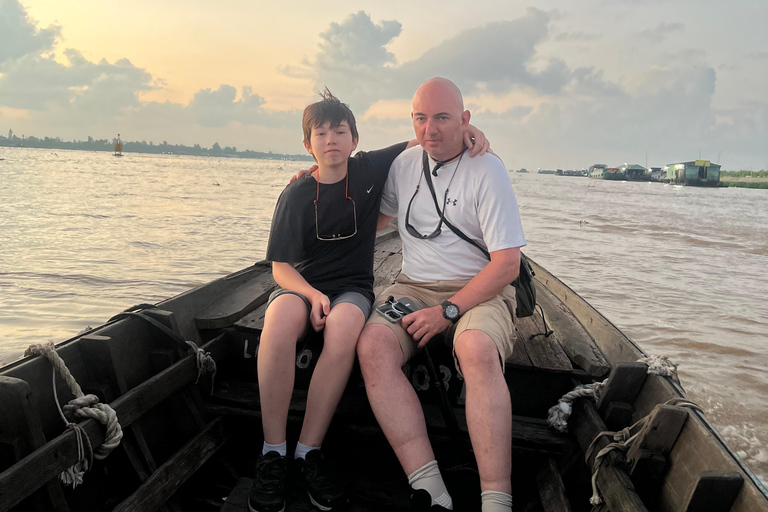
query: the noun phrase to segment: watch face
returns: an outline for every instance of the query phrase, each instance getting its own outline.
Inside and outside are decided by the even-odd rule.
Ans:
[[[445,313],[448,318],[451,319],[457,318],[459,314],[459,310],[457,306],[453,304],[452,304],[445,306]]]

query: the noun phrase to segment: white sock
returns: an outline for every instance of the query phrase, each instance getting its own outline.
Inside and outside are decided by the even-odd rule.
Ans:
[[[408,476],[409,483],[414,490],[423,489],[429,493],[432,499],[432,505],[439,505],[449,510],[453,510],[453,504],[452,499],[448,492],[439,470],[437,461],[433,460],[420,468]]]
[[[319,446],[315,447],[305,445],[299,442],[296,447],[294,455],[295,460],[300,458],[305,460],[307,453],[313,450],[318,450],[322,447]]]
[[[264,442],[262,451],[262,455],[266,455],[268,453],[273,451],[278,453],[281,456],[286,456],[287,452],[287,448],[286,441],[281,442],[283,443],[272,445]]]
[[[481,494],[482,512],[511,512],[513,500],[512,495],[497,491],[483,491]]]

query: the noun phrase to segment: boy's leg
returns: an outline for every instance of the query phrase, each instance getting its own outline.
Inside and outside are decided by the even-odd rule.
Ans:
[[[305,333],[309,324],[307,307],[302,297],[291,293],[283,293],[273,299],[267,310],[258,353],[257,365],[263,429],[265,442],[274,445],[282,443],[286,440],[286,426],[289,407],[294,385],[296,348],[297,342]]]
[[[311,379],[308,394],[305,415],[299,442],[310,447],[320,447],[336,408],[347,383],[353,366],[357,341],[366,319],[360,307],[352,303],[342,302],[333,306],[325,324],[323,347]]]

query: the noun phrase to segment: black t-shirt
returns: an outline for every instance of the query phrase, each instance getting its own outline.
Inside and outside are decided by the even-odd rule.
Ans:
[[[266,257],[269,261],[292,263],[310,285],[329,296],[348,291],[356,291],[373,300],[373,255],[381,195],[392,162],[406,147],[408,143],[400,143],[384,149],[368,152],[359,152],[348,160],[348,194],[354,204],[345,197],[346,179],[332,184],[320,184],[316,215],[314,200],[317,196],[317,181],[308,174],[286,187],[278,199],[272,222]],[[356,219],[357,234],[349,238],[334,240],[318,240],[318,233],[321,238],[331,238],[335,235],[345,236],[354,232]]]

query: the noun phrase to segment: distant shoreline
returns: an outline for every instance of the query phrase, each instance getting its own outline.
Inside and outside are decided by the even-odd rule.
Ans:
[[[131,153],[214,157],[225,158],[242,158],[297,161],[313,161],[311,155],[305,154],[286,154],[246,150],[242,151],[229,147],[222,148],[216,143],[213,148],[205,148],[198,145],[191,146],[175,145],[165,143],[156,145],[152,143],[140,142],[123,142],[122,154],[126,156]],[[61,150],[71,150],[112,153],[114,149],[114,141],[102,140],[75,141],[63,141],[49,138],[39,139],[32,137],[21,139],[17,137],[10,139],[0,136],[0,147],[17,148],[27,148]]]

